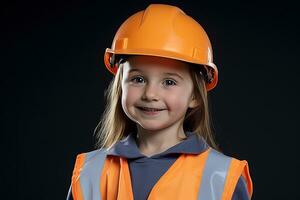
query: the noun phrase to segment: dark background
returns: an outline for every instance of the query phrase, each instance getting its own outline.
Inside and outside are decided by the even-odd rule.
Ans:
[[[104,91],[113,76],[104,68],[103,55],[106,47],[110,47],[114,35],[121,23],[135,12],[145,9],[149,3],[167,3],[178,6],[201,24],[209,36],[214,50],[214,61],[219,69],[219,84],[210,94],[212,116],[217,140],[225,154],[248,160],[254,185],[253,199],[299,199],[299,186],[298,125],[299,59],[299,11],[295,3],[288,1],[275,2],[271,1],[241,3],[232,1],[146,1],[141,0],[111,1],[104,2],[105,1],[9,1],[1,5],[1,146],[1,181],[2,187],[1,198],[8,199],[65,199],[70,182],[75,156],[79,153],[93,150],[94,142],[93,132],[104,109]]]

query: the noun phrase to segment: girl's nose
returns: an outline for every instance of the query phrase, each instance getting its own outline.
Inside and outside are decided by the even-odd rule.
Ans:
[[[147,84],[145,87],[144,92],[142,98],[143,100],[154,101],[152,100],[157,100],[159,99],[158,88],[155,84]]]

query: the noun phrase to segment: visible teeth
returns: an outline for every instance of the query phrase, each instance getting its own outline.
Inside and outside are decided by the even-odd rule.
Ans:
[[[159,111],[163,109],[155,109],[151,108],[141,107],[142,110],[153,111]]]

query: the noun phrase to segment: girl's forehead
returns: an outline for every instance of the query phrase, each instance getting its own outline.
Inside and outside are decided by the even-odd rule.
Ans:
[[[189,67],[187,63],[178,60],[160,57],[150,56],[130,56],[124,64],[124,70],[129,72],[132,71],[151,72],[155,71],[158,72],[162,72],[166,73],[167,72],[173,72],[182,73],[180,74],[188,73],[189,69],[188,70]]]

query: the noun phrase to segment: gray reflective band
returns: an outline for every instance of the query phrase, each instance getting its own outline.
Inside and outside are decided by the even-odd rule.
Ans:
[[[106,156],[106,154],[105,150],[100,149],[87,153],[86,154],[86,158],[84,164],[80,173],[80,183],[83,195],[84,200],[101,200],[100,187],[100,179],[102,170]]]
[[[202,179],[199,187],[198,200],[221,200],[224,188],[225,181],[228,170],[231,160],[231,158],[220,153],[213,149],[211,149],[209,153],[208,157],[206,161],[205,167],[203,170]]]

